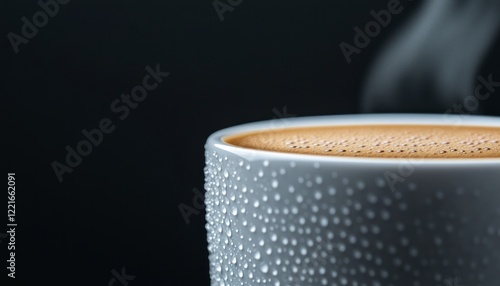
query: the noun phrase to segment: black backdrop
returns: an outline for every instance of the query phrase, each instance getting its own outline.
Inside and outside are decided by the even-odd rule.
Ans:
[[[17,191],[16,280],[6,279],[7,239],[0,236],[2,285],[126,285],[116,280],[113,270],[135,276],[126,281],[130,285],[209,285],[204,211],[192,214],[187,224],[179,209],[180,203],[197,211],[197,190],[203,191],[204,143],[209,134],[221,128],[252,121],[269,119],[285,114],[299,116],[358,113],[358,99],[366,69],[391,35],[418,7],[419,3],[401,0],[405,9],[348,65],[339,47],[341,41],[352,43],[354,35],[353,27],[362,26],[372,19],[369,12],[386,8],[388,0],[338,1],[243,1],[224,14],[222,22],[211,1],[68,1],[27,43],[20,44],[17,55],[7,36],[11,32],[22,36],[22,16],[30,19],[42,8],[34,1],[17,0],[2,4],[2,75],[1,79],[2,111],[8,118],[3,138],[7,172],[16,172]],[[74,148],[85,138],[81,131],[97,128],[102,118],[110,118],[115,127],[88,156],[59,182],[51,165],[55,161],[65,164],[66,146]],[[154,68],[159,64],[161,70],[171,74],[122,120],[109,108],[112,102],[142,82],[147,66]],[[482,65],[481,74],[500,75],[497,41]],[[500,93],[490,99],[484,107],[487,114],[499,115]],[[221,4],[241,2],[221,0]],[[0,233],[6,233],[2,222]]]

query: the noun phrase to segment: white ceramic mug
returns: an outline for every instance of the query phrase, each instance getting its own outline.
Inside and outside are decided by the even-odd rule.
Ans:
[[[431,286],[495,286],[500,285],[500,159],[406,159],[338,157],[284,153],[248,149],[230,145],[222,139],[227,136],[253,131],[277,128],[331,125],[368,124],[448,124],[452,121],[465,125],[500,126],[500,118],[475,116],[409,115],[395,114],[391,115],[358,115],[299,118],[252,123],[221,130],[210,136],[206,145],[206,212],[211,284],[216,285],[274,285]]]

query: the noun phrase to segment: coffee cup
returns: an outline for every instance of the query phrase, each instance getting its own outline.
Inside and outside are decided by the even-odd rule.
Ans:
[[[308,117],[287,119],[286,124],[277,129],[274,121],[255,122],[221,130],[209,136],[206,144],[205,197],[211,284],[216,285],[407,285],[417,286],[438,285],[498,285],[500,264],[500,156],[493,151],[487,156],[466,156],[460,157],[420,156],[407,152],[390,156],[344,156],[334,153],[316,154],[298,153],[285,143],[291,150],[270,151],[260,146],[252,148],[235,145],[231,138],[251,134],[265,134],[267,145],[273,141],[273,134],[279,134],[284,130],[322,128],[351,127],[383,128],[376,132],[384,138],[383,126],[413,127],[424,127],[420,135],[424,138],[438,134],[445,136],[447,131],[472,129],[471,134],[462,140],[498,151],[499,142],[500,118],[483,116],[470,116],[460,119],[460,126],[448,125],[442,115],[391,114]],[[403,141],[409,135],[416,137],[413,133],[400,135]],[[484,135],[481,130],[487,129],[493,133]],[[442,127],[445,134],[433,132]],[[342,139],[328,137],[333,141]],[[322,140],[320,136],[313,140]]]

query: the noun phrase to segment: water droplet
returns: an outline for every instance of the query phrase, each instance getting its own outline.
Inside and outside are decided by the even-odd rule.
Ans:
[[[273,233],[272,235],[271,233],[271,241],[275,242],[276,240],[277,242],[277,234]]]
[[[328,193],[333,196],[336,194],[336,189],[333,187],[332,187],[328,189]]]
[[[300,250],[300,254],[304,256],[307,254],[307,249],[305,247],[301,247]]]
[[[259,251],[256,251],[254,255],[254,258],[258,260],[261,258],[261,255]]]
[[[321,200],[322,196],[322,195],[321,191],[317,190],[316,190],[314,194],[314,198],[317,200]]]
[[[320,224],[321,226],[326,227],[328,224],[328,219],[326,217],[322,217],[320,220]]]
[[[277,188],[279,184],[278,180],[274,179],[273,181],[272,179],[272,184],[271,184],[273,188]]]
[[[296,200],[298,203],[302,203],[303,201],[303,196],[302,195],[298,195],[296,198]]]
[[[260,265],[260,269],[263,273],[267,273],[269,269],[268,265],[266,264],[268,263],[263,263]]]
[[[276,193],[274,196],[275,201],[280,201],[280,199],[281,197],[279,193]]]
[[[270,247],[266,249],[266,253],[267,255],[271,255],[272,253],[272,248]]]
[[[322,177],[321,176],[317,176],[315,180],[317,184],[321,184],[323,181]]]

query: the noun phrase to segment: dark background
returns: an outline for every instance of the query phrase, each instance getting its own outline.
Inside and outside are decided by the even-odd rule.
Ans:
[[[209,135],[218,129],[246,122],[270,119],[284,113],[299,116],[357,113],[359,95],[367,68],[389,38],[418,8],[419,2],[401,1],[405,9],[348,65],[338,46],[343,41],[353,44],[354,26],[363,26],[373,18],[368,12],[386,8],[388,0],[338,1],[244,1],[231,12],[225,12],[222,22],[210,1],[91,1],[71,0],[26,44],[20,44],[17,55],[6,38],[9,31],[21,35],[22,17],[30,19],[40,8],[36,2],[16,0],[2,4],[2,75],[1,80],[2,112],[7,118],[3,138],[7,172],[16,172],[17,250],[17,284],[5,278],[6,240],[1,238],[1,285],[123,285],[118,281],[110,284],[113,269],[135,276],[127,285],[208,285],[209,281],[204,211],[190,216],[187,225],[179,209],[180,203],[196,209],[196,189],[203,191],[204,142]],[[64,163],[67,145],[73,147],[84,138],[80,130],[97,128],[100,119],[111,118],[116,127],[72,172],[64,174],[62,184],[58,181],[51,166],[52,161]],[[141,83],[147,66],[157,66],[170,74],[123,122],[110,109],[111,102]],[[486,57],[479,74],[500,76],[498,39]],[[482,106],[486,114],[499,115],[499,93]],[[0,233],[6,233],[2,222]]]

